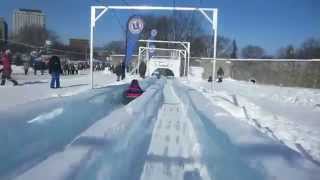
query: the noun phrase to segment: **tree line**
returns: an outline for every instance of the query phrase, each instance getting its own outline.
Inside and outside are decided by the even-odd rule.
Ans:
[[[64,55],[69,57],[72,59],[85,59],[86,54],[88,54],[88,50],[76,48],[77,47],[72,47],[67,44],[62,43],[58,34],[44,27],[36,25],[32,25],[30,26],[26,26],[22,28],[19,32],[15,34],[11,33],[8,41],[5,45],[3,41],[0,48],[1,50],[7,48],[11,49],[12,52],[19,54],[24,54],[22,53],[30,54],[30,52],[35,51],[40,52],[44,54],[50,53],[58,55]],[[46,40],[51,42],[50,46],[46,45]],[[96,51],[94,55],[97,55]]]
[[[145,27],[141,39],[148,39],[151,29],[158,29],[158,34],[156,39],[161,40],[165,40],[186,41],[191,42],[191,56],[196,57],[213,57],[213,35],[208,35],[208,32],[205,32],[203,26],[202,21],[198,16],[190,15],[183,13],[175,13],[175,16],[143,16]],[[275,55],[267,54],[263,47],[256,45],[248,45],[238,49],[236,40],[220,35],[218,37],[217,52],[217,56],[221,58],[246,58],[269,59],[277,58],[294,59],[311,59],[320,58],[320,38],[311,38],[306,40],[298,47],[294,48],[294,45],[288,45],[279,49]],[[104,46],[104,49],[107,55],[114,54],[124,54],[125,48],[125,42],[121,41],[112,41]]]

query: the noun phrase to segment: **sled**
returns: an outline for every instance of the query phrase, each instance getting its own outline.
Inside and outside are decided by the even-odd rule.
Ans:
[[[131,92],[128,90],[126,90],[123,94],[123,104],[127,104],[129,103],[143,94],[143,91],[137,92]]]

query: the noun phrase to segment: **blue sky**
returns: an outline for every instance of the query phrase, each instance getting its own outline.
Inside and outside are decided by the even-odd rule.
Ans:
[[[240,47],[250,44],[262,46],[271,54],[275,53],[278,48],[289,44],[298,45],[307,38],[312,37],[320,37],[320,0],[176,0],[176,6],[214,7],[219,9],[219,34],[236,40]],[[173,0],[1,0],[0,5],[0,16],[5,17],[11,28],[12,14],[14,9],[19,8],[31,8],[40,9],[46,14],[47,18],[46,22],[49,29],[55,31],[60,36],[62,41],[66,43],[69,38],[89,38],[90,5],[100,5],[104,4],[113,5],[125,5],[126,2],[131,5],[150,5],[173,6]],[[99,46],[105,44],[109,41],[123,39],[123,33],[120,25],[124,25],[129,14],[135,12],[128,12],[124,13],[116,12],[110,12],[103,17],[97,25],[95,36],[95,43]],[[156,12],[146,12],[151,14]]]

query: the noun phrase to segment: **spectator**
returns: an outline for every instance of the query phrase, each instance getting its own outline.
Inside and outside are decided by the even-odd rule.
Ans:
[[[217,72],[218,80],[218,81],[220,84],[223,80],[224,72],[222,68],[220,66]]]
[[[12,69],[11,66],[11,52],[9,49],[5,51],[4,55],[3,55],[1,60],[2,62],[3,67],[1,79],[1,86],[5,85],[6,79],[7,79],[13,83],[14,85],[18,85],[18,82],[15,80],[11,78]]]
[[[41,61],[40,63],[41,75],[44,75],[45,67],[46,65],[44,61]]]
[[[60,88],[60,74],[64,73],[63,72],[61,66],[59,57],[55,56],[52,56],[50,60],[49,61],[49,75],[50,73],[52,78],[51,81],[50,88]]]
[[[139,73],[140,77],[145,78],[146,70],[146,63],[143,61],[142,61],[139,66]]]
[[[39,67],[39,62],[35,60],[33,64],[34,74],[35,75],[37,75],[37,71]]]
[[[66,62],[63,66],[63,73],[64,75],[68,75],[68,64]]]
[[[126,69],[126,65],[125,61],[122,61],[120,68],[121,66],[121,80],[125,79],[125,75],[126,71],[125,73]]]
[[[118,64],[115,68],[115,73],[117,76],[117,81],[120,81],[120,78],[122,74],[121,64]]]
[[[30,66],[29,62],[24,62],[24,72],[26,76],[28,74],[29,66]]]

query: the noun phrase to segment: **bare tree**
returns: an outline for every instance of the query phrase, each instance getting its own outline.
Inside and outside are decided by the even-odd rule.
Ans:
[[[258,46],[249,45],[245,47],[242,50],[242,57],[245,58],[263,58],[265,56],[265,52],[264,49]]]
[[[284,48],[280,48],[277,53],[277,57],[279,58],[288,59],[295,59],[296,57],[296,51],[292,45],[290,45]]]
[[[44,46],[46,40],[48,40],[50,36],[49,33],[44,27],[34,25],[32,26],[26,26],[21,29],[18,34],[15,34],[13,38],[14,38],[14,40],[19,42],[24,43],[35,46]]]
[[[37,50],[40,48],[44,47],[46,40],[50,40],[53,44],[54,47],[57,44],[61,44],[59,41],[58,34],[57,36],[54,32],[50,31],[43,27],[34,25],[35,26],[26,26],[19,31],[19,33],[10,36],[9,41],[7,46],[15,52],[19,52],[23,53],[27,52],[27,53],[33,50]]]
[[[309,38],[311,39],[307,39],[301,46],[298,51],[298,58],[309,59],[311,59],[320,58],[320,38],[316,39],[317,38]]]
[[[232,45],[232,49],[231,58],[236,59],[238,56],[238,49],[237,45],[236,40],[233,40]]]
[[[156,39],[168,41],[166,40],[186,41],[191,42],[191,56],[202,57],[213,57],[213,35],[209,35],[204,30],[199,17],[194,14],[178,13],[173,16],[143,16],[145,27],[140,38],[143,39],[149,39],[151,30],[155,28],[158,32]],[[217,53],[218,57],[223,57],[227,58],[231,56],[232,50],[232,41],[228,38],[222,36],[218,36],[218,42]],[[109,55],[113,53],[124,53],[124,43],[119,41],[115,41],[107,44],[104,48]],[[156,45],[160,48],[171,48],[166,45],[161,44]]]
[[[111,41],[111,42],[104,46],[104,48],[103,48],[106,54],[104,55],[110,56],[108,55],[115,54],[122,54],[126,53],[124,51],[124,46],[125,46],[123,41]]]

